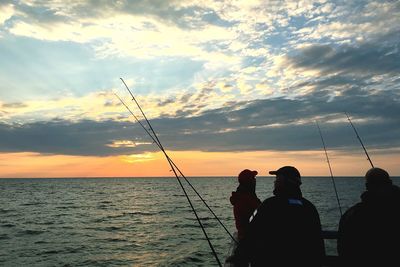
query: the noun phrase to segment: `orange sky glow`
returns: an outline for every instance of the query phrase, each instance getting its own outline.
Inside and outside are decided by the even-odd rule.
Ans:
[[[24,178],[59,177],[174,177],[167,162],[161,152],[137,155],[111,156],[107,157],[51,155],[23,152],[25,153],[0,153],[0,178]],[[321,151],[293,152],[270,152],[266,151],[244,152],[225,152],[172,151],[167,152],[183,173],[187,176],[236,176],[241,170],[246,168],[259,171],[259,176],[266,176],[268,171],[278,168],[284,165],[292,165],[297,167],[304,176],[330,176],[329,170],[324,155]],[[364,155],[355,156],[346,154],[332,153],[330,159],[334,176],[362,176],[370,166]],[[391,155],[374,157],[375,164],[388,170],[391,175],[396,176],[397,163]]]

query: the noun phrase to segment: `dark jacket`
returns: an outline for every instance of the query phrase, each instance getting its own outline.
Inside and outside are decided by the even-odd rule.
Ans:
[[[239,186],[236,192],[232,192],[230,199],[230,201],[233,206],[234,218],[239,240],[243,239],[246,234],[246,230],[248,226],[250,216],[252,215],[254,211],[261,203],[261,202],[257,197],[253,189],[248,190],[242,186]]]
[[[342,217],[339,224],[338,239],[338,252],[343,266],[399,266],[398,258],[398,254],[400,250],[400,188],[394,185],[388,185],[376,191],[366,191],[361,196],[361,202],[348,209]]]
[[[300,196],[296,197],[275,196],[265,200],[258,208],[255,215],[250,222],[248,235],[243,242],[240,242],[238,250],[242,260],[250,262],[252,266],[321,266],[324,254],[324,244],[321,232],[321,227],[319,215],[314,205],[306,199]]]

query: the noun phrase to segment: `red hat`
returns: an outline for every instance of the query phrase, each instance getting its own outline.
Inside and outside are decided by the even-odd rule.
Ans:
[[[255,180],[255,176],[259,173],[257,171],[253,171],[246,169],[242,171],[241,171],[239,175],[238,176],[238,182],[242,184],[243,183],[247,183],[251,181]]]

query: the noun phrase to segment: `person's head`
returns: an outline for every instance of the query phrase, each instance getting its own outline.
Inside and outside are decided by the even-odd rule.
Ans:
[[[244,185],[244,186],[248,185],[252,185],[256,183],[256,179],[255,178],[258,173],[257,171],[252,171],[248,169],[244,169],[246,170],[241,171],[238,176],[238,181],[240,185]]]
[[[276,175],[276,179],[274,183],[274,190],[273,192],[275,195],[291,191],[300,191],[301,180],[301,176],[299,172],[295,167],[291,166],[284,166],[275,171],[270,171],[269,174]]]
[[[366,189],[369,191],[373,191],[378,189],[384,186],[393,184],[392,183],[392,179],[391,181],[389,174],[384,170],[380,168],[375,167],[368,170],[365,175]]]

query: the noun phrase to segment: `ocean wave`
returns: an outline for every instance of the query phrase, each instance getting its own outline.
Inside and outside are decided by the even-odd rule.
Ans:
[[[45,251],[37,252],[36,254],[40,256],[41,255],[57,254],[61,253],[64,251],[62,250],[47,250]]]
[[[0,208],[0,214],[4,214],[16,211],[17,210],[11,209],[4,209]]]
[[[36,244],[47,244],[50,243],[44,240],[40,240],[33,243]]]
[[[53,221],[46,221],[44,222],[39,222],[35,224],[37,225],[53,225],[56,223]]]
[[[15,224],[7,223],[3,224],[2,223],[1,227],[9,228],[17,226]]]
[[[39,235],[45,232],[46,231],[38,230],[34,230],[29,229],[25,230],[19,231],[17,235],[19,236],[30,235]]]
[[[35,206],[47,204],[43,202],[32,202],[30,203],[22,203],[21,206]]]
[[[136,216],[151,216],[159,214],[159,212],[150,212],[142,211],[139,211],[135,212],[127,212],[123,214],[125,215],[134,216],[138,215]]]
[[[61,210],[70,209],[77,209],[82,207],[79,206],[74,205],[76,206],[73,205],[69,206],[62,205],[64,206],[58,206],[54,208],[57,209],[63,209]]]
[[[124,238],[120,238],[114,237],[116,238],[107,238],[99,240],[99,241],[104,242],[113,242],[111,243],[118,242],[128,242],[130,241]]]
[[[170,266],[202,266],[205,264],[201,264],[203,260],[202,260],[201,256],[197,255],[185,255],[183,256],[178,256],[174,257],[163,263],[158,266],[162,266],[165,267]]]
[[[107,227],[101,228],[101,230],[111,232],[109,231],[114,231],[119,230],[123,228],[122,226],[109,226]]]
[[[0,234],[0,240],[6,240],[11,238],[6,234]]]

